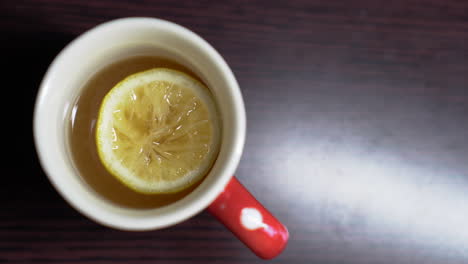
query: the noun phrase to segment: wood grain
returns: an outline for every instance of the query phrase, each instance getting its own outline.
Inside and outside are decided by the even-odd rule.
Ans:
[[[62,200],[47,180],[38,163],[33,145],[31,124],[34,101],[41,78],[55,55],[77,35],[100,23],[117,17],[146,16],[162,18],[184,25],[204,37],[224,56],[238,78],[246,104],[248,119],[247,143],[237,176],[261,202],[289,227],[291,239],[286,251],[270,263],[375,264],[414,263],[437,264],[459,264],[468,262],[468,88],[468,2],[463,0],[329,1],[314,0],[272,1],[101,1],[27,0],[23,1],[2,1],[0,23],[3,72],[3,119],[5,162],[0,201],[0,263],[262,263],[206,212],[172,228],[156,231],[135,233],[118,231],[99,226],[78,213]]]

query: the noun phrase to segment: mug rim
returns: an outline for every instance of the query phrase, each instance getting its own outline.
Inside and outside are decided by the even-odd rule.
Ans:
[[[74,208],[82,214],[103,225],[122,230],[152,230],[170,226],[188,219],[208,207],[224,189],[233,175],[239,163],[245,142],[246,126],[246,117],[244,103],[240,89],[232,71],[219,53],[206,41],[196,33],[178,24],[162,19],[146,17],[128,17],[108,21],[93,27],[79,35],[59,52],[48,68],[39,87],[35,102],[33,118],[33,130],[34,142],[39,161],[48,179],[61,196]],[[156,27],[160,30],[170,30],[175,34],[179,34],[201,49],[213,62],[221,72],[231,90],[235,119],[235,133],[232,152],[222,174],[216,177],[211,185],[207,186],[205,191],[194,198],[175,208],[166,209],[172,205],[150,210],[157,210],[157,214],[149,215],[141,209],[118,208],[108,204],[112,202],[103,202],[110,206],[108,211],[100,212],[89,206],[90,200],[85,197],[78,197],[70,191],[72,187],[63,184],[58,167],[65,166],[52,159],[48,158],[48,154],[61,155],[53,152],[58,150],[51,150],[47,143],[42,139],[46,137],[52,128],[45,128],[41,125],[47,116],[47,107],[46,100],[50,93],[50,87],[54,74],[69,56],[88,38],[97,36],[103,31],[120,26],[133,24],[137,27],[139,23]],[[129,215],[128,210],[135,210],[135,215]]]

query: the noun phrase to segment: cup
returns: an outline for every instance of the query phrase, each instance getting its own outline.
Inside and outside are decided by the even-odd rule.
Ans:
[[[43,79],[36,101],[33,124],[35,144],[42,167],[54,187],[69,204],[84,215],[101,224],[115,229],[137,231],[152,230],[165,228],[186,220],[205,209],[210,212],[229,229],[258,256],[265,259],[273,258],[285,248],[289,235],[287,229],[246,190],[233,175],[240,160],[245,140],[246,126],[245,110],[241,92],[232,71],[217,51],[198,35],[179,25],[164,20],[152,18],[122,18],[99,25],[81,35],[64,48],[53,61]],[[107,65],[125,58],[139,55],[156,55],[172,59],[188,67],[205,82],[212,92],[219,109],[222,121],[222,135],[219,155],[212,169],[200,185],[192,192],[181,200],[166,206],[154,209],[139,209],[125,208],[112,203],[93,191],[81,177],[74,166],[68,141],[68,119],[75,99],[86,81],[93,73]]]

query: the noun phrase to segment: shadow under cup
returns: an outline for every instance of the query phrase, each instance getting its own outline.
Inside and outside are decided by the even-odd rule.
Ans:
[[[106,226],[126,230],[143,230],[163,228],[185,220],[204,209],[220,194],[234,173],[241,156],[245,139],[245,110],[240,90],[232,72],[220,55],[205,41],[191,31],[170,22],[151,18],[127,18],[112,21],[93,28],[73,41],[58,55],[49,68],[42,82],[35,106],[34,123],[34,137],[40,160],[51,182],[68,203],[88,217]],[[216,101],[221,122],[222,135],[219,155],[209,174],[195,190],[182,199],[164,207],[153,209],[134,209],[120,207],[108,201],[95,192],[80,176],[73,163],[68,142],[69,134],[68,121],[74,102],[87,80],[102,68],[123,59],[141,55],[148,55],[167,58],[186,66],[205,82],[210,89]]]

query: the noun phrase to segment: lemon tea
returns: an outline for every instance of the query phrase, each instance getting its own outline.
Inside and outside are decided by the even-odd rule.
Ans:
[[[95,139],[96,135],[95,129],[101,102],[110,89],[123,79],[131,74],[158,67],[164,67],[180,71],[187,74],[196,79],[201,80],[192,71],[180,64],[174,61],[159,57],[142,56],[125,59],[110,65],[99,71],[87,81],[75,102],[70,117],[69,143],[75,166],[81,176],[85,181],[89,185],[98,193],[105,198],[113,202],[122,206],[134,208],[153,208],[167,205],[183,198],[196,188],[199,183],[177,193],[169,194],[142,194],[134,191],[123,184],[107,171],[101,162],[97,152],[97,148]]]

